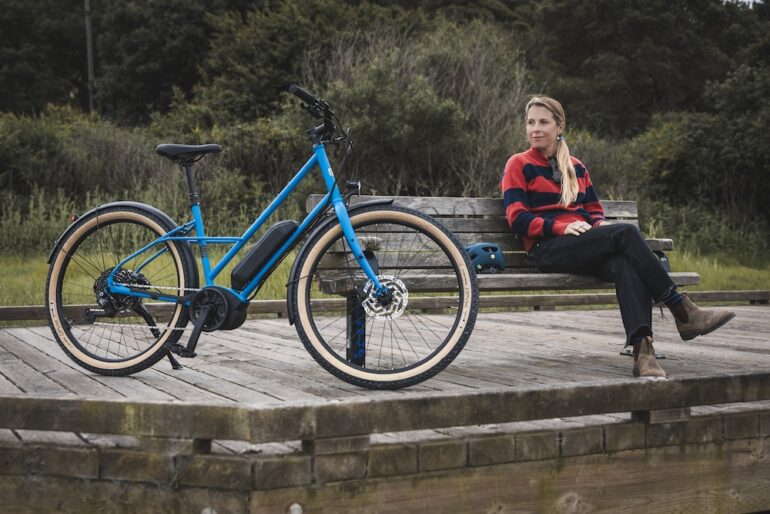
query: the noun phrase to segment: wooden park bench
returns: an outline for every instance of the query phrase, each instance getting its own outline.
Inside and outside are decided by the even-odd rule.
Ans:
[[[592,277],[563,273],[543,273],[536,269],[533,260],[526,255],[521,241],[511,233],[500,198],[421,197],[405,196],[384,197],[374,196],[360,196],[351,198],[351,204],[384,198],[392,198],[395,204],[420,210],[439,220],[458,236],[464,246],[480,242],[495,243],[503,252],[506,266],[504,272],[492,273],[481,273],[477,275],[480,297],[479,307],[510,308],[528,306],[538,310],[552,308],[556,305],[604,304],[615,303],[615,293],[574,294],[577,291],[614,288],[613,284]],[[649,238],[647,244],[659,258],[673,280],[679,286],[697,285],[700,280],[699,274],[694,272],[671,271],[666,252],[674,249],[673,239]],[[633,201],[604,201],[605,217],[613,223],[628,223],[639,227],[637,204]],[[353,290],[348,286],[330,282],[325,292],[352,297]],[[508,291],[570,291],[572,294],[510,294],[483,295],[490,292],[500,293]],[[308,211],[322,199],[323,195],[309,195],[306,206]],[[441,291],[441,281],[432,273],[431,280],[437,292]],[[419,286],[423,292],[431,286]],[[628,347],[621,353],[630,354]]]
[[[396,204],[422,211],[437,219],[457,235],[464,246],[480,242],[494,243],[503,250],[506,266],[504,272],[492,274],[478,274],[479,292],[606,289],[614,286],[595,278],[567,273],[542,273],[535,268],[533,260],[526,255],[521,241],[511,233],[500,198],[417,197],[409,196],[380,197],[376,196],[360,196],[351,198],[351,204],[382,198],[392,198]],[[699,274],[694,272],[671,272],[666,252],[673,250],[673,239],[650,238],[646,242],[660,259],[674,281],[678,286],[697,285],[700,280]],[[637,206],[635,201],[604,201],[605,217],[613,223],[627,223],[639,226]],[[499,296],[497,301],[484,301],[481,306],[512,307],[526,305],[505,296]],[[309,195],[306,207],[308,211],[322,199],[323,195]],[[588,297],[584,303],[592,303]]]

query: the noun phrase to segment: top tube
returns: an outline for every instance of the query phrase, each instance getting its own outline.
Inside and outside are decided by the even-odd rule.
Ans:
[[[200,207],[196,205],[192,206],[193,221],[185,223],[184,227],[195,226],[197,236],[174,236],[175,230],[165,235],[124,259],[115,267],[107,280],[109,287],[114,293],[136,296],[147,296],[132,290],[127,287],[114,284],[114,274],[133,258],[155,245],[174,240],[186,241],[199,244],[201,250],[201,262],[206,286],[214,286],[218,276],[234,257],[285,201],[312,169],[318,164],[327,192],[327,197],[320,207],[313,209],[277,252],[244,288],[238,295],[244,302],[259,285],[275,263],[284,253],[307,229],[315,218],[321,213],[324,205],[332,205],[352,252],[368,279],[372,281],[377,291],[385,291],[364,255],[356,236],[349,218],[344,198],[337,187],[333,171],[323,143],[313,144],[313,154],[277,196],[239,238],[221,237],[207,237]],[[213,268],[206,250],[206,243],[223,243],[234,242],[232,246]]]

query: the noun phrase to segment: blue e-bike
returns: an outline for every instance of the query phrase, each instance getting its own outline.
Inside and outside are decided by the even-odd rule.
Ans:
[[[329,104],[294,84],[288,89],[304,102],[303,107],[322,123],[308,131],[314,154],[245,232],[239,237],[213,237],[206,234],[192,164],[207,154],[221,151],[218,145],[159,145],[155,151],[177,163],[186,175],[193,219],[180,225],[158,209],[145,204],[125,201],[103,204],[77,218],[57,240],[49,258],[50,268],[46,288],[49,323],[57,342],[77,364],[98,374],[127,375],[149,368],[167,355],[174,368],[181,367],[176,357],[195,357],[200,333],[239,328],[246,318],[248,305],[268,276],[287,255],[296,255],[287,285],[287,314],[307,350],[327,371],[352,384],[375,389],[394,389],[420,383],[445,368],[460,352],[473,330],[478,307],[478,292],[474,270],[458,239],[440,223],[421,212],[381,200],[354,204],[349,200],[361,190],[357,181],[346,181],[340,189],[327,156],[327,145],[345,145],[351,151],[352,143]],[[248,251],[243,248],[311,171],[319,168],[327,193],[300,223],[287,219],[273,224]],[[232,268],[229,287],[216,282],[221,273],[242,249],[241,260]],[[210,245],[225,245],[226,253],[214,263],[208,254]]]

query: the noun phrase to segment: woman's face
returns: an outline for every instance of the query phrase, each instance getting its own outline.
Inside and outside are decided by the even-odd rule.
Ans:
[[[533,105],[529,110],[527,114],[527,138],[532,147],[542,152],[547,156],[555,155],[557,138],[561,134],[562,128],[556,121],[552,113],[544,107],[537,105]]]

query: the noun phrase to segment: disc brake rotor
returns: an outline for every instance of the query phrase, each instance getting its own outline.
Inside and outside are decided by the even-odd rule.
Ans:
[[[402,315],[408,304],[408,290],[404,283],[394,276],[388,275],[380,275],[378,278],[381,284],[392,291],[392,295],[387,303],[383,304],[377,296],[374,284],[371,280],[366,283],[363,290],[365,298],[362,302],[363,307],[368,316],[378,319],[392,319],[397,318]]]

